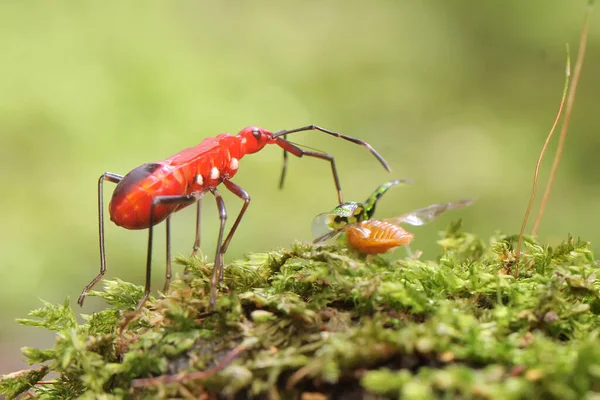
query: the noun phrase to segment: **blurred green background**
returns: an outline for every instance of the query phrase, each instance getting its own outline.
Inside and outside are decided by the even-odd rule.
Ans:
[[[96,180],[104,170],[123,174],[142,163],[159,160],[221,132],[235,133],[249,124],[276,130],[314,123],[368,140],[390,163],[394,172],[388,175],[365,149],[315,132],[294,135],[293,141],[327,151],[336,157],[346,199],[363,201],[378,184],[393,178],[413,177],[415,185],[391,190],[378,207],[378,216],[394,216],[432,203],[476,196],[479,200],[472,208],[451,213],[432,225],[411,230],[417,234],[413,249],[423,249],[426,257],[436,257],[436,234],[451,220],[462,216],[465,228],[486,237],[497,231],[518,232],[530,191],[532,172],[541,146],[556,113],[564,81],[565,43],[570,42],[574,56],[587,0],[433,1],[337,1],[289,2],[75,2],[1,2],[0,11],[0,162],[2,166],[0,206],[0,374],[22,367],[21,346],[51,344],[52,334],[18,326],[13,320],[40,306],[39,298],[59,303],[69,296],[72,302],[98,270]],[[300,240],[311,240],[311,218],[337,204],[329,166],[320,160],[291,158],[286,188],[277,189],[282,153],[275,145],[244,159],[235,181],[252,195],[253,202],[226,258],[231,260],[249,251],[264,251]],[[600,12],[593,15],[589,47],[562,166],[539,235],[544,242],[556,243],[571,232],[600,245],[597,239],[600,150],[598,106],[600,51]],[[107,227],[108,276],[143,284],[146,231],[127,231],[109,223]],[[174,255],[191,253],[195,211],[191,207],[174,217]],[[217,215],[212,198],[204,202],[203,249],[212,259],[217,231]],[[163,229],[159,229],[155,255],[155,288],[163,286]],[[228,193],[224,194],[231,216],[239,210],[242,202]],[[89,313],[103,306],[97,299],[89,298],[83,312]]]

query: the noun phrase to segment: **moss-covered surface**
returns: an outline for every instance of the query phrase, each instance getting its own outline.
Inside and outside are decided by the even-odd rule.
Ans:
[[[63,305],[46,304],[20,323],[56,331],[56,344],[48,350],[25,348],[23,352],[35,369],[5,376],[0,382],[0,392],[11,397],[26,391],[35,398],[240,398],[398,398],[409,399],[454,398],[511,399],[523,398],[572,399],[600,396],[600,281],[588,243],[570,238],[555,249],[529,241],[516,279],[512,237],[498,235],[486,243],[454,225],[441,235],[442,256],[434,262],[412,258],[389,262],[385,258],[359,259],[343,247],[296,244],[291,249],[251,255],[228,266],[215,313],[207,313],[210,265],[200,259],[180,259],[187,272],[173,283],[168,297],[150,300],[137,320],[119,335],[121,315],[135,307],[143,288],[120,281],[106,281],[104,292],[95,292],[112,306],[86,318],[86,323],[79,325],[68,301]]]

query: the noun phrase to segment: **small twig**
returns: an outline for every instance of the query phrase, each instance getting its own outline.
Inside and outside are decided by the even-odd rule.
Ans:
[[[157,386],[161,384],[178,383],[182,383],[195,380],[203,380],[213,375],[226,367],[242,353],[253,347],[257,340],[242,342],[230,352],[215,366],[204,371],[199,371],[191,373],[181,373],[173,375],[166,375],[150,378],[145,378],[137,379],[132,381],[132,387],[142,387]]]
[[[532,230],[532,235],[536,234],[547,203],[550,192],[553,184],[564,147],[565,138],[567,133],[575,97],[576,91],[582,68],[586,49],[588,33],[589,17],[593,8],[593,1],[589,1],[587,10],[585,14],[583,26],[581,31],[578,55],[575,65],[571,87],[566,104],[565,116],[559,139],[557,150],[553,163],[548,182],[540,206],[539,212]]]
[[[309,374],[315,371],[319,368],[321,364],[319,360],[314,360],[314,361],[297,370],[288,380],[286,385],[286,389],[289,390],[292,388],[300,381]]]
[[[534,172],[533,185],[531,194],[526,212],[523,220],[515,253],[515,261],[518,263],[520,257],[524,234],[526,227],[537,191],[539,173],[542,161],[550,141],[561,117],[569,86],[570,74],[570,56],[568,43],[566,48],[567,52],[566,74],[562,97],[556,117],[550,131],[549,132],[540,153]],[[518,276],[518,265],[516,263],[515,275]]]

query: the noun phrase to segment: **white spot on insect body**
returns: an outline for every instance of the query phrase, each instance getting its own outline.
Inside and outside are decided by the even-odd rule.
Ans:
[[[202,186],[204,183],[204,179],[202,175],[198,174],[197,176],[196,174],[195,180],[196,184]]]
[[[241,139],[242,146],[243,145],[245,145],[247,141],[247,140],[245,137]]]
[[[233,171],[236,171],[239,167],[239,160],[236,158],[232,158],[230,162],[229,169]]]
[[[212,180],[215,180],[219,178],[220,176],[220,172],[218,168],[216,167],[212,167],[211,171],[210,169],[210,174],[209,178]]]

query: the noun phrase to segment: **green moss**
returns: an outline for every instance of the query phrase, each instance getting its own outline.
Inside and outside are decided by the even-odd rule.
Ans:
[[[234,262],[226,270],[215,312],[208,312],[210,265],[198,258],[177,260],[187,272],[173,282],[168,298],[151,298],[140,315],[122,334],[118,329],[124,313],[131,312],[142,295],[142,288],[122,281],[105,281],[105,291],[91,293],[105,299],[111,307],[89,317],[79,326],[67,301],[61,305],[46,304],[20,323],[56,331],[57,339],[51,350],[23,349],[32,364],[46,363],[43,367],[2,377],[0,391],[10,398],[27,391],[35,398],[108,398],[197,397],[205,393],[222,393],[230,397],[292,398],[306,391],[343,397],[353,394],[412,399],[451,398],[516,399],[524,398],[577,399],[600,392],[600,283],[595,262],[588,243],[570,238],[554,249],[529,238],[515,279],[514,237],[498,234],[487,245],[474,235],[460,231],[460,223],[453,224],[441,235],[442,255],[436,260],[423,260],[413,257],[392,261],[379,257],[361,260],[341,246],[314,246],[298,243],[290,248],[252,255]],[[51,371],[58,377],[50,384],[35,384]]]

